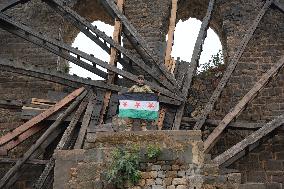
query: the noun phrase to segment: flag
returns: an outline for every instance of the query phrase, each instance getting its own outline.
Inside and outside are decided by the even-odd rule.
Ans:
[[[158,110],[159,112],[159,106],[158,97],[156,94],[152,93],[125,93],[123,94],[118,96],[119,102],[119,117],[126,118],[124,117],[131,118],[135,118],[149,120],[157,120],[159,115]]]

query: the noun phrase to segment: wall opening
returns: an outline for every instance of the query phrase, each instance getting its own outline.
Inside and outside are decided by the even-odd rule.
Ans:
[[[190,62],[193,53],[194,47],[201,25],[202,22],[200,20],[193,18],[189,18],[188,20],[184,21],[180,21],[177,23],[174,35],[174,41],[172,53],[172,58],[173,56],[176,60],[179,56],[181,58],[180,59],[185,61]],[[207,36],[204,43],[202,52],[200,58],[198,71],[199,73],[205,70],[208,65],[211,64],[209,65],[215,66],[212,64],[208,62],[212,59],[212,56],[216,55],[220,50],[222,53],[222,45],[220,40],[217,34],[210,27],[207,32]]]

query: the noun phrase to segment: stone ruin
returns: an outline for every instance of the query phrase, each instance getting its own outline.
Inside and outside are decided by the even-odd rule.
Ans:
[[[124,145],[123,139],[127,138],[130,143],[157,142],[163,144],[161,157],[151,162],[141,162],[142,180],[135,188],[280,188],[284,187],[284,138],[282,125],[284,108],[283,102],[284,26],[284,0],[253,0],[249,1],[231,0],[178,0],[116,0],[48,0],[0,0],[0,75],[1,79],[0,120],[0,151],[1,175],[0,188],[109,188],[113,187],[104,181],[103,177],[90,171],[90,167],[103,173],[106,164],[111,161],[108,155],[114,147]],[[119,123],[112,121],[117,113],[117,92],[125,89],[135,82],[137,74],[144,74],[149,85],[160,94],[161,109],[156,131],[141,132],[135,131],[128,133],[120,130]],[[180,60],[175,60],[170,56],[175,24],[180,20],[186,20],[191,17],[199,19],[202,23],[192,56],[190,63]],[[221,69],[222,74],[206,76],[195,74],[204,41],[209,26],[217,33],[222,43],[225,64]],[[110,62],[105,62],[70,46],[79,32],[82,32],[110,54]],[[95,81],[68,74],[68,62],[72,62],[102,77],[104,81]],[[98,28],[90,24],[98,20],[113,25],[116,29],[112,37],[107,36]],[[172,146],[167,145],[168,138],[183,144],[190,149],[184,151],[178,158]],[[122,63],[123,70],[116,68],[116,62]],[[109,72],[98,69],[96,65],[106,68]],[[112,138],[117,138],[116,143],[110,144]],[[198,148],[193,150],[198,142]],[[115,76],[120,75],[122,79]]]

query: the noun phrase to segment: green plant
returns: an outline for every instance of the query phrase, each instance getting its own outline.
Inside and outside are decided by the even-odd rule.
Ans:
[[[214,68],[216,68],[222,65],[223,63],[224,65],[224,60],[222,50],[220,50],[214,55],[212,55],[210,60],[202,65],[202,68],[200,72],[199,70],[199,73],[207,75],[211,75],[214,70]]]
[[[147,146],[147,150],[146,154],[149,159],[157,158],[161,153],[161,150],[159,146],[157,145],[155,145],[151,144]]]
[[[131,148],[126,149],[120,148],[116,148],[112,153],[112,158],[113,160],[109,169],[107,173],[107,179],[109,183],[111,183],[115,185],[119,188],[123,188],[125,183],[129,182],[131,185],[135,184],[140,180],[141,176],[141,172],[139,171],[140,151],[140,150],[138,146],[134,146]]]

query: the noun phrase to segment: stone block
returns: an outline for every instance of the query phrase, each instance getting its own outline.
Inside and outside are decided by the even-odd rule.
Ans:
[[[189,188],[185,185],[180,185],[176,186],[176,189],[187,189]]]
[[[173,185],[169,185],[171,186],[167,186],[167,189],[175,189],[177,188]]]
[[[187,183],[187,182],[186,178],[174,178],[172,182],[173,185],[186,185]]]
[[[177,171],[167,171],[166,173],[166,177],[173,178],[177,177]]]
[[[152,189],[164,189],[162,185],[154,185],[153,184]]]
[[[146,183],[145,184],[146,186],[150,186],[155,185],[155,180],[153,179],[146,179]]]

